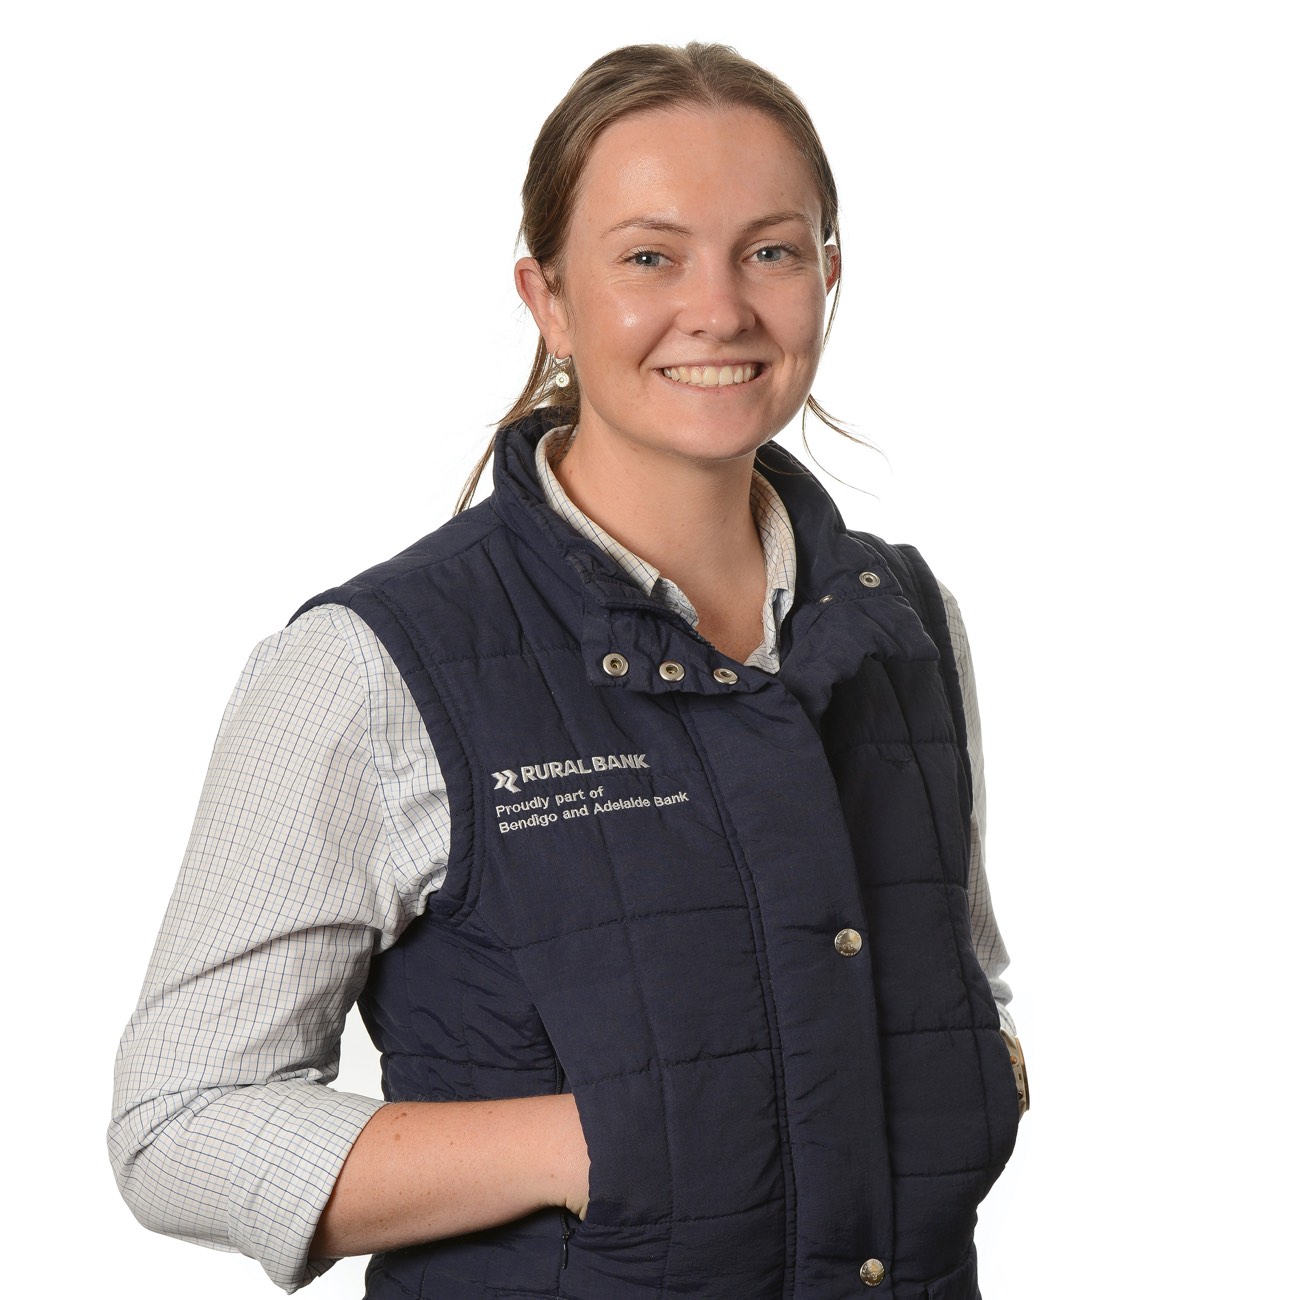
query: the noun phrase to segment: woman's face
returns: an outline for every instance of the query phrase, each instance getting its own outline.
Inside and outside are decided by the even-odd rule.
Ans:
[[[792,420],[809,393],[820,356],[827,296],[838,275],[838,251],[822,248],[820,203],[810,170],[776,122],[752,109],[703,110],[694,107],[643,113],[620,120],[599,136],[584,173],[560,270],[561,293],[551,296],[533,259],[520,261],[516,278],[553,355],[571,356],[581,384],[581,438],[607,440],[606,447],[715,462],[749,455]]]

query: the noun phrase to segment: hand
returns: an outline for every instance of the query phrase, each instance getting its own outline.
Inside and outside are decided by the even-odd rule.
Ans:
[[[354,1144],[320,1220],[312,1249],[312,1258],[330,1258],[381,1251],[496,1226],[549,1206],[563,1207],[581,1219],[588,1213],[589,1156],[575,1100],[568,1093],[497,1101],[390,1103],[375,1113]]]
[[[576,1103],[571,1094],[565,1094],[566,1105],[561,1117],[560,1148],[558,1156],[560,1187],[564,1189],[562,1205],[580,1220],[584,1220],[588,1211],[590,1166],[589,1154]]]

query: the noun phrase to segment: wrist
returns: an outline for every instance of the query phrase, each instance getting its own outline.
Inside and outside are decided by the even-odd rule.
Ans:
[[[556,1203],[581,1219],[586,1216],[589,1193],[589,1155],[576,1102],[571,1094],[562,1094],[554,1099],[560,1104],[556,1121]]]

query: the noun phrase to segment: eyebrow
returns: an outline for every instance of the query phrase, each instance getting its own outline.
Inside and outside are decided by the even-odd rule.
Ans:
[[[639,215],[627,219],[612,226],[605,232],[606,236],[628,229],[645,229],[685,237],[691,234],[690,229],[668,219],[649,215]],[[741,233],[747,235],[764,228],[794,221],[815,228],[806,213],[793,210],[786,210],[766,214],[746,224]]]

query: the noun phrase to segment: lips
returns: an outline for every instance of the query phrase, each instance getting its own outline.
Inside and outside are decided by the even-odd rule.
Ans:
[[[659,372],[673,382],[686,386],[712,388],[749,383],[764,369],[760,363],[739,363],[719,366],[708,365],[700,366],[679,366],[663,368]]]

